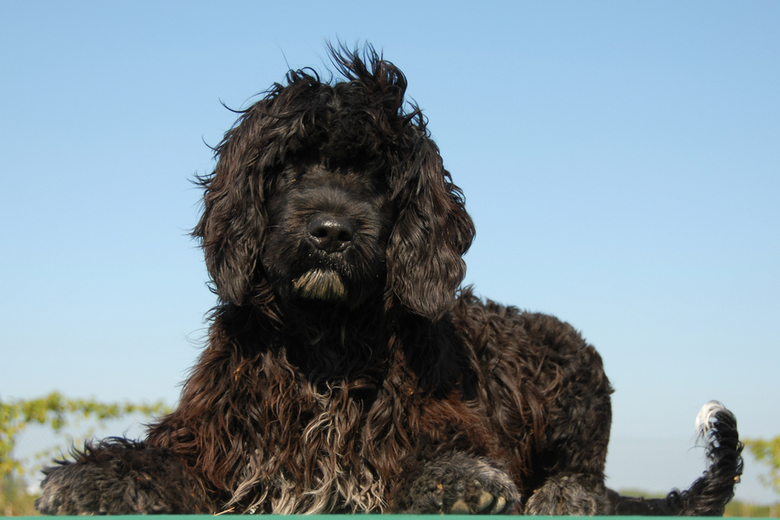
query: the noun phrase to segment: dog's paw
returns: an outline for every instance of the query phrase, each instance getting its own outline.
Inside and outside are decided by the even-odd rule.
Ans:
[[[207,513],[212,511],[203,483],[182,461],[165,448],[154,447],[125,439],[115,438],[92,444],[86,444],[83,451],[74,451],[74,461],[62,461],[58,465],[44,469],[45,477],[41,484],[42,494],[35,505],[41,513],[55,515],[117,515]]]
[[[512,480],[505,472],[494,467],[486,459],[460,454],[454,454],[448,457],[427,462],[422,473],[414,482],[410,491],[410,512],[419,514],[434,513],[457,514],[499,514],[511,512],[519,502],[520,496]]]
[[[567,475],[549,478],[539,489],[535,490],[525,506],[524,514],[528,515],[563,516],[573,515],[580,516],[608,515],[609,504],[603,485],[595,479],[581,475]]]

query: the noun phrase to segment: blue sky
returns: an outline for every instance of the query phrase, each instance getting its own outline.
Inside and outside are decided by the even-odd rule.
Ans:
[[[2,186],[0,264],[2,271],[0,397],[37,397],[52,390],[109,400],[177,400],[179,386],[199,351],[205,330],[204,315],[214,303],[197,244],[186,235],[197,221],[200,192],[189,181],[213,168],[211,150],[236,118],[221,105],[244,108],[290,68],[327,69],[326,40],[372,44],[407,74],[410,96],[424,109],[433,135],[477,225],[477,240],[467,256],[467,281],[484,297],[569,320],[601,353],[614,388],[614,423],[608,469],[610,486],[660,490],[687,486],[703,469],[701,450],[691,448],[694,416],[705,401],[718,398],[737,414],[744,437],[780,435],[780,92],[780,4],[773,2],[479,2],[412,2],[5,2],[0,20],[0,142]],[[750,466],[737,498],[766,501],[773,497],[754,481],[758,468]]]

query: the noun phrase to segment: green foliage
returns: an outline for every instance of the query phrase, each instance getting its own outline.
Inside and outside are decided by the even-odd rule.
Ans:
[[[744,440],[745,446],[757,461],[769,466],[769,474],[760,476],[761,481],[775,492],[780,494],[780,436],[771,439],[767,440],[759,439],[750,439]]]
[[[25,480],[19,476],[7,475],[0,480],[0,516],[32,516],[39,515],[35,508],[34,504],[36,497],[27,493]]]
[[[734,500],[727,504],[723,517],[746,517],[769,518],[775,518],[780,510],[780,502],[773,505],[759,505],[737,501]]]
[[[56,432],[60,432],[68,427],[78,424],[79,420],[90,419],[95,420],[99,423],[137,413],[147,416],[159,415],[170,411],[161,401],[153,404],[113,403],[103,403],[86,399],[67,399],[59,393],[53,392],[45,397],[37,399],[4,401],[0,398],[0,482],[5,482],[6,478],[22,471],[22,461],[15,458],[13,452],[18,434],[32,424],[36,424],[50,427]],[[91,431],[85,436],[91,436]]]

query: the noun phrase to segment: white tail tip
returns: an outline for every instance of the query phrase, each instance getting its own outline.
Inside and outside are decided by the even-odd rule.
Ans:
[[[715,414],[726,409],[719,401],[710,401],[703,406],[696,417],[696,426],[697,436],[700,440],[704,440],[708,431],[713,428],[715,420]]]

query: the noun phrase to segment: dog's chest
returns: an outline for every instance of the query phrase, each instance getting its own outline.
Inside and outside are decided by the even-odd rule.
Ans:
[[[278,431],[262,437],[257,450],[251,455],[248,466],[263,467],[260,478],[266,499],[264,508],[275,514],[316,513],[339,511],[348,512],[380,512],[385,506],[385,481],[365,454],[368,417],[366,402],[350,397],[337,388],[323,393],[311,393],[297,400],[299,406],[283,410],[271,410],[269,426],[278,426]]]

